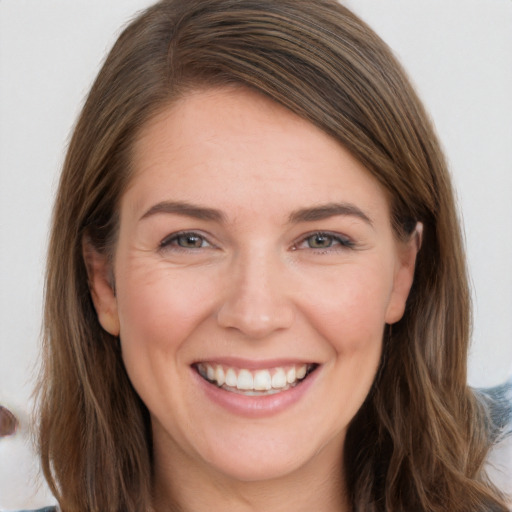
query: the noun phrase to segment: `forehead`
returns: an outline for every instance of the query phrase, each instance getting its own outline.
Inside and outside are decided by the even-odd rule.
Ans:
[[[223,209],[238,202],[248,207],[260,207],[270,201],[283,212],[295,202],[324,203],[363,199],[367,206],[387,210],[386,193],[374,177],[340,143],[317,127],[275,102],[256,92],[243,88],[218,88],[192,92],[163,110],[142,128],[134,146],[133,157],[134,176],[126,196],[132,208],[139,211],[159,201],[170,200],[204,202],[213,207]]]

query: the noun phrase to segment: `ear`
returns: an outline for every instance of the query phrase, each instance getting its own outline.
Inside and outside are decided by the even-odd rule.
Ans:
[[[120,331],[120,326],[117,307],[117,301],[114,290],[112,266],[107,255],[102,254],[94,247],[89,238],[85,236],[82,241],[82,252],[87,271],[89,288],[99,322],[105,331],[114,336],[118,336]]]
[[[397,254],[398,253],[397,263],[394,276],[393,288],[386,312],[386,324],[392,324],[398,322],[403,316],[407,299],[413,282],[416,260],[417,255],[422,243],[423,224],[418,222],[413,233],[406,242],[398,242]]]

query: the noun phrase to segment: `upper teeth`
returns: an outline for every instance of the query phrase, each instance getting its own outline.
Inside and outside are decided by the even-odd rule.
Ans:
[[[253,371],[246,369],[237,369],[230,367],[225,367],[219,364],[201,363],[197,365],[199,373],[210,381],[216,383],[219,387],[222,386],[245,391],[262,391],[281,390],[292,386],[305,377],[308,370],[308,364],[301,364],[269,369],[262,369]]]

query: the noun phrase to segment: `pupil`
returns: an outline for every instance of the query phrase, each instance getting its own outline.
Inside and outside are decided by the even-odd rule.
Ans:
[[[311,239],[311,246],[315,248],[322,248],[329,247],[331,241],[329,236],[321,235],[314,235]]]
[[[180,239],[180,245],[186,247],[191,247],[196,248],[201,246],[201,238],[197,236],[193,235],[183,235]]]

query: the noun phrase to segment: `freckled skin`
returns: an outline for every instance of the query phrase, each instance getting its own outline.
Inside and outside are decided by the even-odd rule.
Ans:
[[[166,498],[165,482],[172,481],[174,495],[200,509],[208,496],[210,508],[216,495],[212,482],[237,490],[242,497],[251,484],[279,482],[284,496],[293,488],[294,499],[304,505],[312,494],[316,510],[340,510],[339,495],[342,473],[340,463],[346,429],[368,393],[378,367],[385,324],[399,321],[412,280],[417,245],[397,242],[392,231],[386,195],[377,181],[338,143],[316,127],[256,93],[241,89],[214,89],[190,94],[145,125],[134,149],[135,176],[122,201],[119,239],[114,261],[116,297],[95,278],[95,305],[106,329],[119,325],[124,362],[133,385],[150,411],[154,438],[157,495]],[[275,415],[259,419],[240,417],[210,401],[195,383],[193,362],[228,357],[262,360],[292,357],[319,364],[314,383],[297,403]],[[337,215],[321,220],[289,223],[290,214],[300,209],[341,202],[357,206],[371,221],[352,215]],[[140,219],[152,206],[163,201],[185,202],[220,211],[225,220],[200,219],[174,213],[159,213]],[[186,248],[175,238],[163,245],[171,234],[185,231],[199,235],[198,247]],[[308,237],[315,233],[328,233],[327,248],[315,249]],[[196,503],[188,491],[192,488],[201,489]],[[300,482],[308,482],[302,497]],[[321,496],[311,490],[325,488]]]

